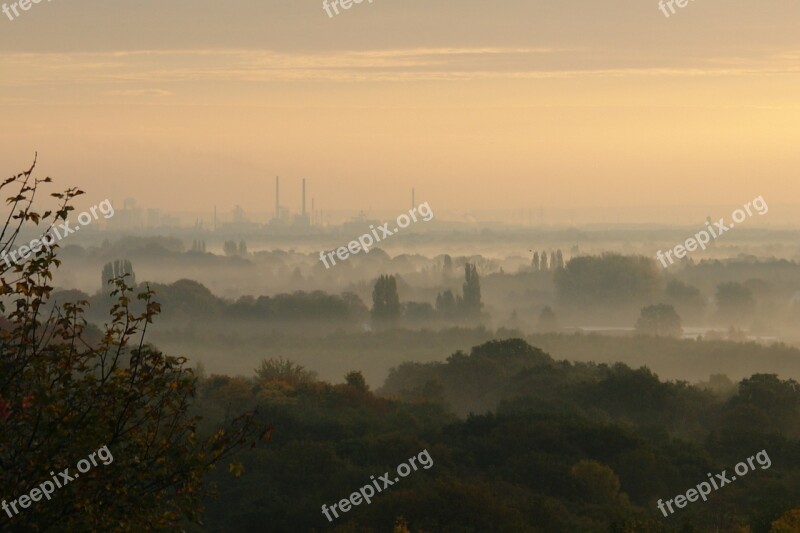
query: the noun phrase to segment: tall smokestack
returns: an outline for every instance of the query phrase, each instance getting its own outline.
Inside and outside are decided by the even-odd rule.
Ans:
[[[279,219],[280,215],[279,211],[280,207],[279,200],[279,176],[276,176],[275,193],[275,220]]]
[[[302,180],[302,215],[303,219],[305,219],[306,213],[306,180],[304,177]]]

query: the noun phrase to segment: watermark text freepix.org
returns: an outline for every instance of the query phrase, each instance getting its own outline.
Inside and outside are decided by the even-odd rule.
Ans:
[[[333,14],[331,11],[331,7],[337,16],[339,13],[338,6],[342,7],[342,9],[347,10],[351,8],[355,4],[359,4],[363,2],[363,0],[329,0],[323,0],[323,10],[328,14],[329,18],[333,18]],[[373,0],[368,0],[368,3],[373,3]]]
[[[2,11],[11,21],[15,20],[15,17],[19,17],[20,14],[17,8],[18,7],[24,11],[28,11],[32,6],[34,4],[38,4],[43,0],[20,0],[17,2],[11,3],[10,9],[6,2],[2,4]],[[14,15],[11,14],[12,10]],[[52,0],[46,0],[49,2]]]
[[[724,233],[733,228],[735,224],[742,223],[748,216],[753,217],[752,206],[759,215],[767,214],[769,208],[761,195],[743,206],[744,210],[740,209],[736,209],[731,216],[734,222],[731,222],[726,225],[722,217],[716,222],[712,223],[709,219],[706,223],[708,231],[702,230],[686,240],[683,244],[676,245],[673,249],[668,250],[664,253],[660,250],[657,251],[656,257],[665,269],[667,266],[666,259],[669,259],[670,264],[674,263],[672,256],[673,252],[676,258],[681,259],[686,256],[687,251],[695,251],[698,246],[704,250],[706,249],[706,245],[711,242],[711,236],[715,239]]]
[[[675,512],[672,507],[673,501],[676,507],[681,508],[685,507],[687,502],[694,502],[701,498],[707,502],[707,496],[711,493],[712,489],[716,490],[738,479],[734,474],[729,479],[725,469],[719,474],[707,474],[710,482],[706,481],[697,484],[696,488],[690,489],[686,492],[685,496],[681,494],[672,499],[666,500],[666,506],[669,510],[670,515]],[[737,463],[734,469],[737,475],[742,477],[751,471],[755,471],[754,458],[762,470],[770,468],[771,461],[765,449],[748,458],[746,464],[744,461]],[[663,513],[664,517],[668,516],[667,512],[661,499],[657,502],[658,509]]]
[[[367,504],[371,503],[371,498],[376,494],[375,489],[379,493],[384,489],[400,481],[400,477],[407,477],[412,471],[412,467],[415,472],[418,468],[416,464],[417,459],[424,469],[430,469],[433,465],[433,461],[426,448],[416,456],[408,459],[408,464],[402,463],[396,467],[398,476],[391,480],[388,470],[376,480],[374,474],[371,478],[372,482],[360,488],[358,492],[352,493],[348,499],[343,499],[329,508],[323,504],[322,507],[322,512],[330,523],[334,520],[329,513],[330,511],[338,519],[337,506],[342,513],[349,511],[351,506],[356,506],[361,504],[363,499]]]
[[[346,248],[340,247],[334,251],[326,252],[324,251],[320,252],[320,259],[327,269],[331,267],[326,260],[330,259],[332,266],[336,264],[334,253],[342,262],[351,254],[355,255],[363,249],[364,253],[369,253],[369,248],[378,242],[383,238],[390,236],[409,226],[412,221],[417,222],[417,211],[421,215],[424,222],[428,222],[433,218],[434,214],[427,202],[416,207],[414,207],[410,210],[408,215],[404,214],[399,215],[396,220],[397,227],[389,230],[389,223],[387,222],[375,229],[374,225],[370,225],[371,233],[364,234],[356,240],[351,241]],[[381,236],[377,235],[380,229]]]
[[[7,252],[4,250],[0,253],[0,257],[10,269],[11,265],[9,258],[16,264],[28,258],[30,254],[38,252],[42,248],[46,248],[50,253],[52,245],[56,243],[56,239],[60,240],[70,234],[80,230],[81,226],[77,225],[70,229],[70,221],[68,220],[57,226],[53,226],[52,233],[47,233],[40,239],[34,239],[27,245],[20,246],[16,251]],[[82,212],[77,218],[81,225],[85,226],[98,219],[97,211],[98,209],[105,219],[111,218],[115,212],[109,200],[107,199],[92,207],[87,211]]]
[[[49,501],[57,488],[61,488],[71,482],[78,478],[80,473],[85,473],[92,469],[93,466],[99,466],[96,457],[106,466],[114,462],[114,458],[107,446],[105,445],[89,455],[87,459],[82,459],[78,462],[76,467],[79,473],[69,474],[70,469],[66,468],[57,475],[51,471],[52,480],[45,481],[36,488],[31,489],[29,493],[22,495],[9,503],[4,499],[0,505],[10,518],[12,518],[21,512],[16,505],[23,509],[29,508],[32,502],[37,502],[41,500],[43,496]]]
[[[668,19],[670,16],[666,9],[668,6],[672,14],[677,14],[674,5],[677,4],[679,8],[684,8],[688,5],[690,0],[659,0],[659,8]]]

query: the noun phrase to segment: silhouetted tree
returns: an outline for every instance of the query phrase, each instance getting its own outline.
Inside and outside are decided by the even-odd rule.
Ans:
[[[435,307],[437,312],[445,318],[453,318],[458,312],[456,299],[452,291],[448,289],[442,293],[437,294]]]
[[[148,288],[137,296],[144,310],[135,314],[129,305],[134,298],[124,277],[113,279],[116,298],[108,324],[99,336],[91,339],[83,311],[89,302],[66,303],[44,316],[40,311],[50,298],[53,267],[59,265],[56,243],[51,249],[40,248],[32,257],[10,269],[0,269],[0,293],[15,306],[5,317],[0,346],[0,485],[7,494],[21,495],[30,491],[34,483],[50,479],[49,471],[73,466],[94,451],[106,446],[112,462],[95,468],[60,490],[31,510],[11,516],[0,511],[0,531],[122,531],[179,530],[189,521],[197,523],[204,500],[203,479],[210,468],[219,463],[256,431],[250,417],[238,418],[224,428],[209,427],[213,435],[206,440],[196,433],[200,419],[188,413],[196,391],[196,381],[184,358],[167,356],[144,342],[145,332],[161,309]],[[31,178],[35,164],[28,171],[3,181],[0,190],[12,184],[19,188],[9,199],[10,213],[0,235],[3,251],[14,246],[16,223],[29,221],[49,227],[67,219],[71,199],[83,193],[75,188],[51,196],[59,198],[60,208],[40,214],[31,208],[40,183],[50,181]],[[240,472],[240,465],[230,465],[233,471]]]
[[[538,251],[535,251],[532,258],[531,267],[533,271],[538,271],[540,267],[540,262],[539,255]]]
[[[432,305],[426,302],[407,302],[402,305],[403,310],[402,314],[405,320],[410,321],[426,322],[435,318],[436,313]]]
[[[453,271],[453,267],[452,260],[451,256],[446,254],[443,260],[443,277],[446,278],[452,277]]]
[[[232,241],[226,241],[223,246],[223,250],[226,256],[234,256],[238,254],[238,248],[235,241],[231,240]]]
[[[469,318],[479,318],[482,309],[480,282],[476,266],[467,262],[465,265],[465,281],[463,285],[463,295],[462,304],[465,316]]]
[[[750,290],[741,283],[731,282],[718,285],[715,297],[717,306],[717,312],[719,320],[726,324],[735,325],[740,325],[749,319],[754,315],[756,308],[756,302]]]
[[[619,478],[609,466],[592,460],[581,460],[572,467],[570,473],[577,483],[580,491],[586,500],[596,504],[612,506],[616,504],[626,505],[628,500],[626,495],[620,492],[621,484]]]
[[[540,269],[541,271],[545,271],[549,270],[548,263],[548,259],[547,252],[543,251],[541,255],[540,265]]]
[[[671,305],[665,304],[657,304],[643,308],[635,326],[637,333],[646,335],[667,336],[680,336],[682,331],[681,322],[680,318]]]
[[[688,284],[676,279],[672,279],[667,284],[665,290],[666,301],[676,307],[677,312],[688,319],[697,319],[702,316],[706,303],[700,291],[697,287]]]
[[[117,260],[105,264],[103,268],[102,277],[102,283],[101,287],[108,293],[112,292],[115,288],[109,284],[115,279],[127,276],[126,282],[132,287],[136,287],[135,274],[130,260],[124,259],[126,260]]]
[[[373,292],[373,298],[372,319],[379,321],[392,321],[397,319],[400,315],[400,306],[396,283],[394,276],[388,275],[381,275],[376,282]]]
[[[312,371],[307,370],[302,366],[281,358],[263,359],[259,366],[255,371],[257,378],[264,381],[283,381],[292,384],[304,383],[316,380],[316,373]]]
[[[558,297],[562,304],[585,307],[589,305],[603,306],[638,305],[649,303],[659,294],[661,279],[654,261],[650,258],[639,256],[625,256],[614,253],[606,253],[599,256],[576,256],[566,263],[565,268],[556,270],[554,280]]]
[[[368,391],[369,387],[367,386],[366,381],[363,375],[360,371],[352,371],[345,375],[345,382],[350,386],[359,390],[364,391]]]

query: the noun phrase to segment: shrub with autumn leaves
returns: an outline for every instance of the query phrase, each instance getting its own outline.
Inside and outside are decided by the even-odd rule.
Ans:
[[[188,413],[197,382],[185,358],[166,355],[144,341],[146,329],[161,309],[149,288],[134,296],[123,277],[112,280],[115,302],[101,336],[89,334],[83,315],[87,302],[48,307],[53,269],[60,266],[56,245],[49,249],[43,247],[15,266],[0,263],[0,439],[0,500],[13,501],[67,467],[74,473],[76,462],[106,444],[115,458],[111,465],[92,469],[54,493],[51,501],[42,499],[12,518],[0,511],[0,531],[123,531],[180,530],[188,522],[199,522],[205,490],[204,474],[261,431],[251,414],[242,414],[204,439],[197,432],[198,417]],[[23,227],[34,225],[43,235],[53,226],[68,219],[72,199],[84,193],[74,188],[50,195],[57,199],[58,207],[40,214],[32,208],[38,192],[51,178],[34,178],[35,160],[30,169],[2,182],[0,192],[13,191],[7,201],[10,209],[0,235],[0,251],[15,250],[15,241]],[[230,465],[231,472],[241,473],[241,465]]]

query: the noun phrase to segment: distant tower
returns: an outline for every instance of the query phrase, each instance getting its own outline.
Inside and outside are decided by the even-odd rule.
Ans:
[[[302,214],[303,220],[305,220],[306,214],[306,180],[304,177],[302,180]]]
[[[280,212],[279,211],[280,207],[279,200],[279,176],[276,176],[275,189],[275,219],[278,220],[280,216]]]

